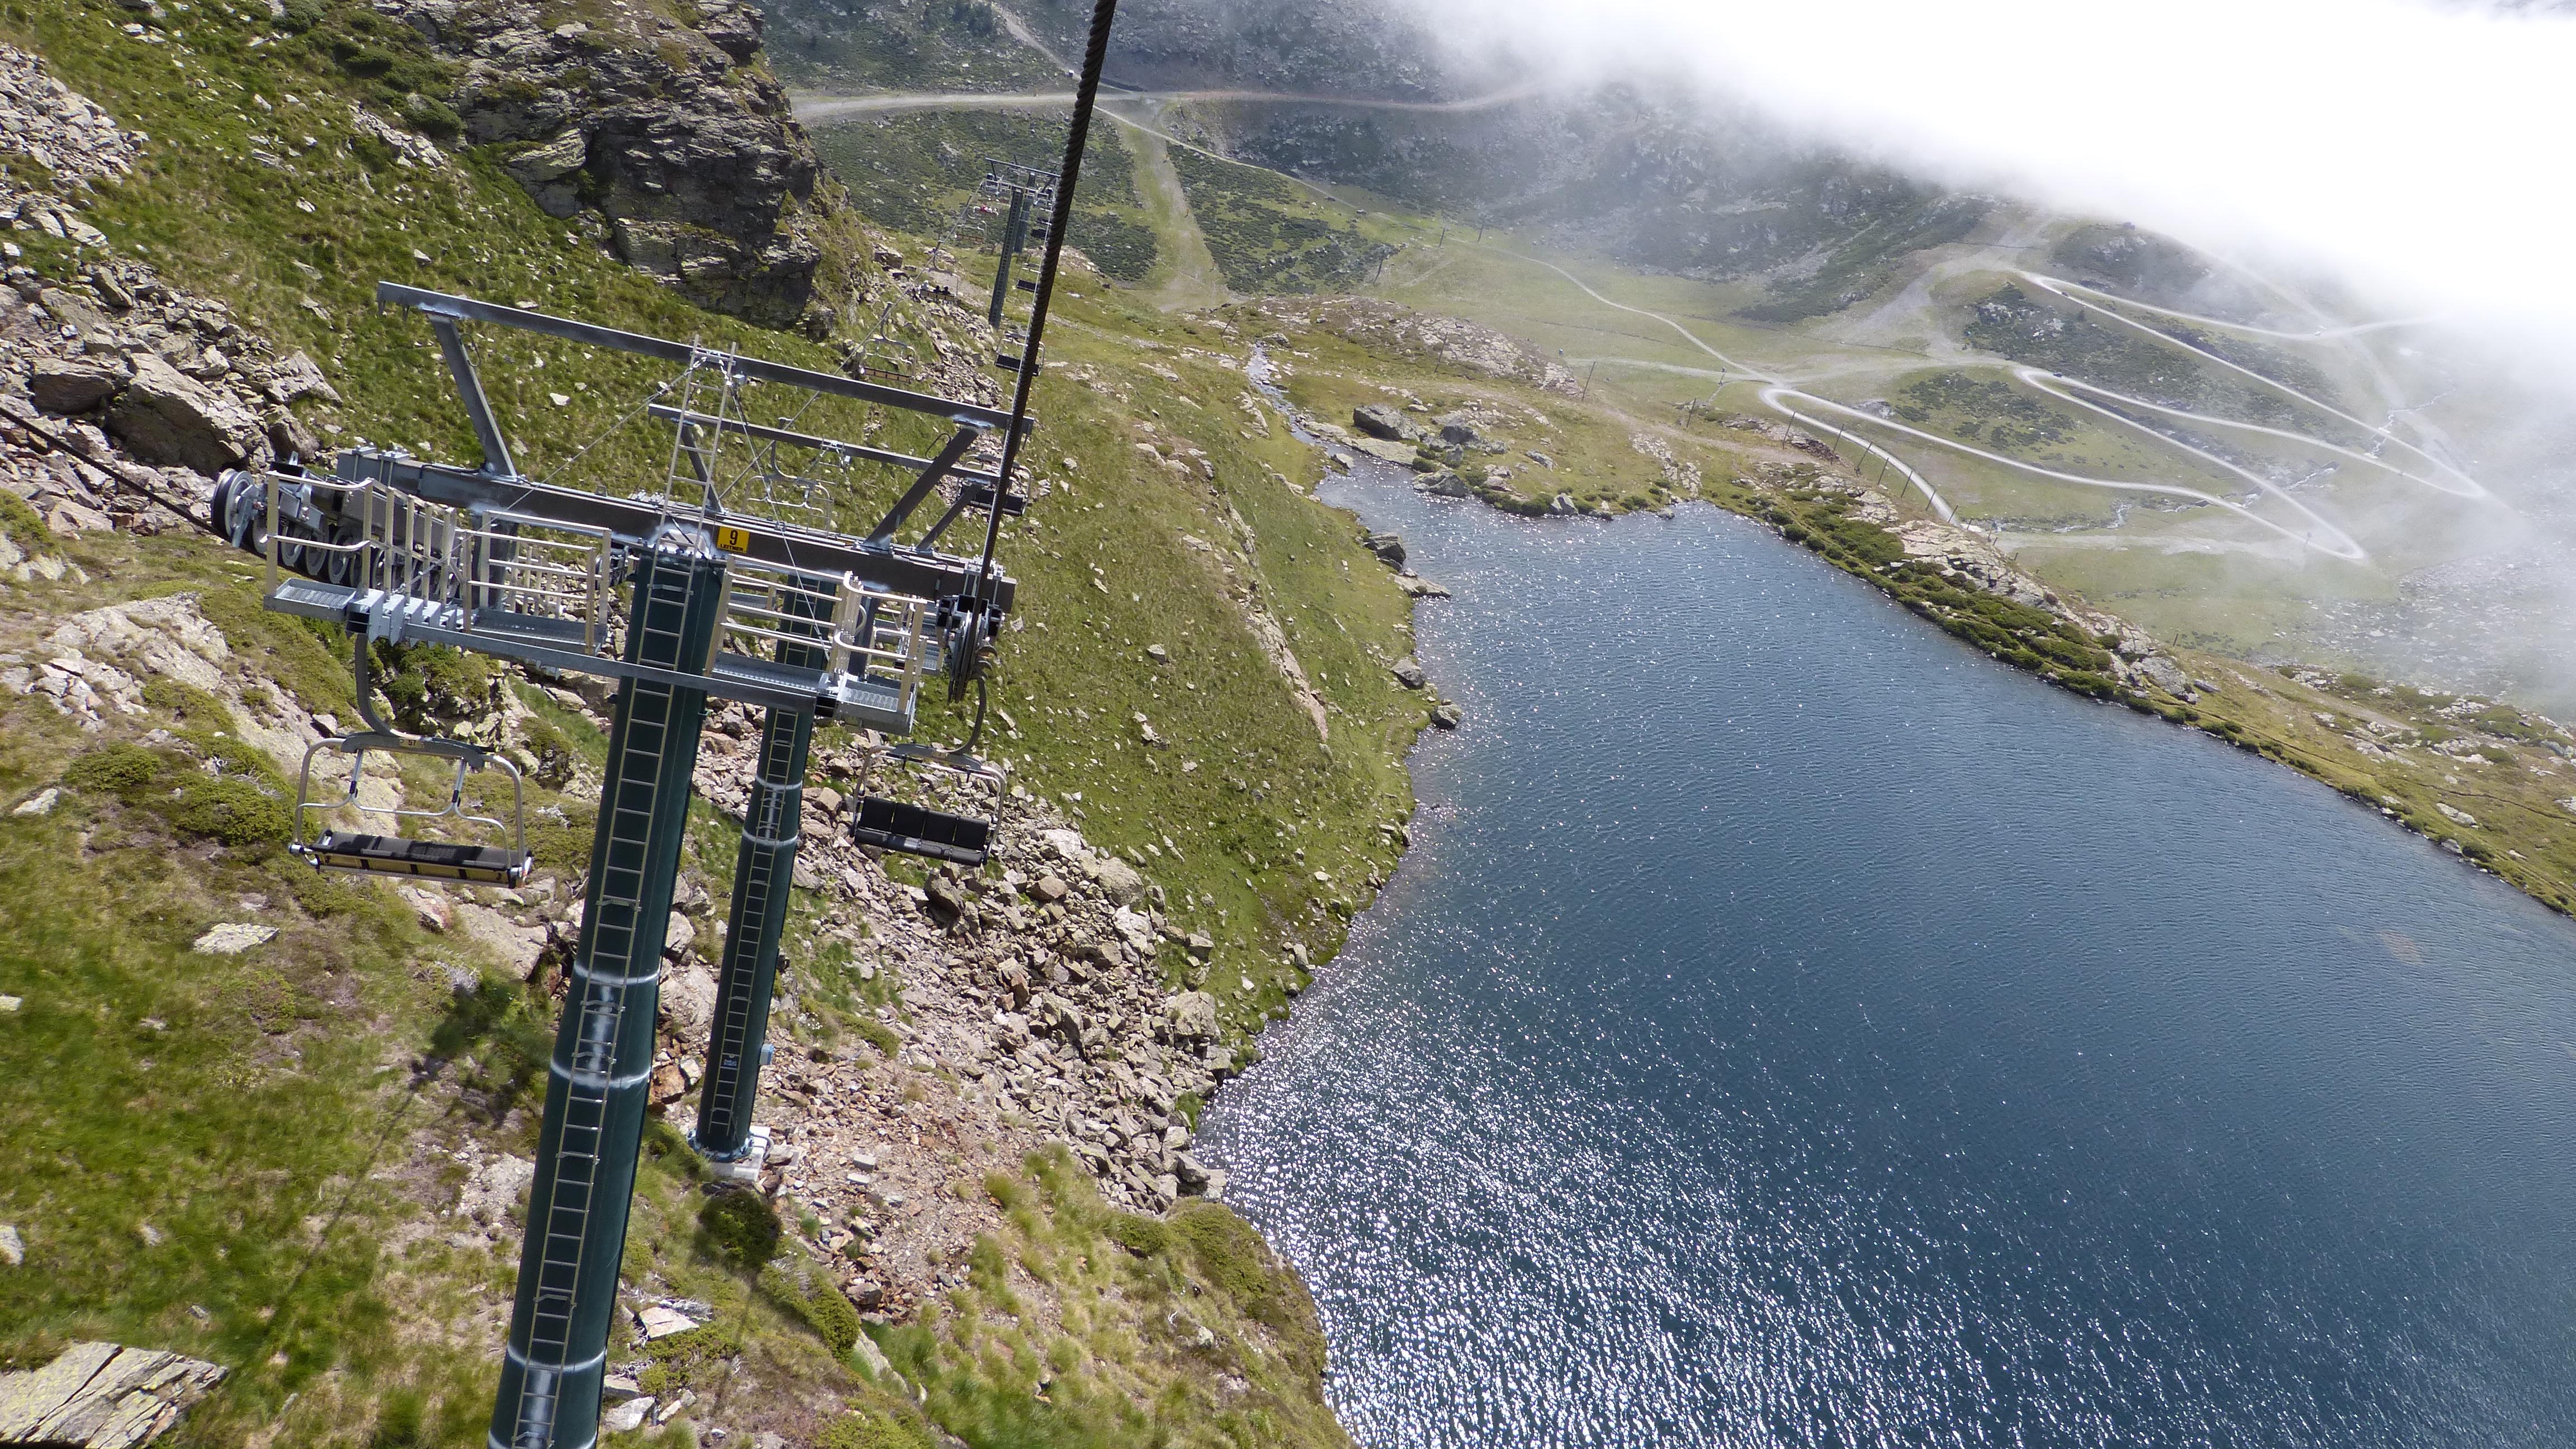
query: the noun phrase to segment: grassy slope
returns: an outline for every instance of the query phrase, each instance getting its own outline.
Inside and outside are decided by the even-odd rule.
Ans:
[[[827,4],[780,4],[767,6],[770,26],[766,39],[772,60],[782,77],[802,91],[1043,91],[1064,89],[1067,78],[1037,53],[1011,41],[991,6],[972,0],[937,0],[917,5],[843,8]]]
[[[454,1154],[528,1146],[492,1128],[551,1016],[507,984],[456,997],[448,978],[489,964],[459,936],[430,937],[389,894],[288,871],[273,834],[224,845],[108,790],[71,788],[54,815],[0,820],[0,987],[28,1001],[5,1025],[5,1092],[27,1172],[0,1185],[0,1216],[27,1234],[31,1269],[0,1277],[0,1349],[23,1361],[74,1335],[113,1336],[213,1356],[236,1374],[185,1431],[189,1443],[478,1443],[515,1246],[454,1245],[436,1218],[466,1171]],[[1422,714],[1379,666],[1404,652],[1405,603],[1339,516],[1286,485],[1314,463],[1283,437],[1245,438],[1236,377],[1207,360],[1165,355],[1197,410],[1110,338],[1135,327],[1187,344],[1186,326],[1097,298],[1070,303],[1055,361],[1083,361],[1215,463],[1215,486],[1142,459],[1115,397],[1050,378],[1040,391],[1045,471],[1079,481],[1040,499],[1011,551],[1028,621],[1005,654],[1001,694],[1023,783],[1079,802],[1087,832],[1146,858],[1182,921],[1220,940],[1212,981],[1235,1024],[1252,1026],[1302,983],[1282,950],[1293,939],[1323,954],[1394,857],[1385,831],[1410,809],[1398,755]],[[471,447],[419,328],[368,306],[377,276],[516,299],[622,326],[745,344],[787,360],[828,366],[825,349],[692,310],[544,217],[488,163],[470,156],[441,171],[400,167],[353,140],[341,97],[365,90],[246,42],[266,25],[191,33],[189,54],[126,39],[115,6],[0,7],[0,36],[44,54],[63,78],[154,138],[143,173],[92,201],[90,219],[180,284],[229,301],[248,327],[323,358],[347,402],[307,419],[454,457]],[[256,610],[247,563],[196,537],[95,536],[62,546],[95,583],[10,585],[8,647],[27,656],[53,617],[124,597],[195,588],[236,649],[312,707],[345,707],[345,678],[322,640]],[[1305,1359],[1243,1364],[1228,1350],[1193,1355],[1133,1354],[1118,1383],[1174,1408],[1171,1442],[1339,1443]],[[622,360],[495,336],[478,342],[490,386],[536,468],[552,467],[635,398],[645,377]],[[746,1357],[769,1381],[854,1396],[904,1443],[899,1400],[867,1389],[776,1295],[741,1292]],[[1290,1278],[1224,1230],[1216,1250],[1139,1258],[1166,1292],[1214,1305],[1302,1301]],[[631,1255],[679,1284],[732,1272],[701,1243],[666,1163],[648,1169]],[[932,1377],[974,1443],[1136,1443],[1109,1422],[1027,1408],[980,1428],[977,1365],[962,1359]],[[94,744],[36,699],[9,701],[0,796],[24,799]],[[1328,750],[1225,596],[1227,562],[1277,611],[1335,713]],[[1044,1233],[1049,1253],[1106,1263],[1108,1221],[1067,1188]],[[194,956],[186,945],[209,922],[247,917],[284,923],[278,943],[238,959]],[[1188,1387],[1233,1373],[1276,1391],[1260,1423],[1230,1423]],[[589,455],[594,482],[658,466],[642,435]],[[1226,1345],[1312,1327],[1254,1328],[1201,1308]],[[1076,1357],[1138,1327],[1106,1307]],[[282,171],[250,159],[253,136],[293,138]],[[719,886],[730,848],[716,838],[695,853]],[[165,706],[110,733],[187,723]],[[956,1353],[952,1334],[913,1343],[916,1360]],[[1241,549],[1239,560],[1189,549],[1181,532]],[[67,277],[70,258],[30,246],[30,262]],[[547,857],[579,858],[578,816]],[[1173,747],[1142,747],[1139,711]],[[428,1054],[451,1064],[420,1080],[408,1067]],[[1067,1276],[1077,1296],[1114,1279]]]
[[[814,137],[823,162],[849,189],[854,206],[874,224],[932,239],[945,239],[959,206],[974,202],[987,157],[1052,171],[1062,163],[1063,128],[1060,116],[1045,113],[933,111],[840,121],[817,129]],[[1159,256],[1155,236],[1137,193],[1134,155],[1120,128],[1105,124],[1095,127],[1087,147],[1080,184],[1081,209],[1068,239],[1100,268],[1123,281],[1142,281],[1154,270]],[[1000,212],[977,219],[987,247],[997,242],[1003,224]]]
[[[1355,290],[1393,249],[1358,228],[1348,208],[1324,202],[1271,171],[1214,158],[1195,149],[1174,146],[1170,152],[1190,206],[1229,287],[1245,292],[1333,292]]]

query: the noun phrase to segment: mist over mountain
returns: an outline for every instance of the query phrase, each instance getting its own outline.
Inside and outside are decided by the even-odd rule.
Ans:
[[[2262,5],[2234,14],[2100,10],[2078,17],[2004,1],[1946,21],[1858,2],[1787,16],[1746,7],[1311,0],[1264,6],[1148,0],[1123,9],[1111,73],[1132,84],[1437,99],[1459,110],[1212,101],[1175,109],[1164,124],[1240,159],[1632,268],[1720,285],[1729,321],[1848,342],[2041,367],[2184,410],[2227,398],[2245,419],[2375,453],[2384,426],[2473,483],[2466,497],[2379,486],[2353,461],[2128,409],[2119,425],[2246,469],[2278,503],[2321,510],[2366,540],[2373,583],[2358,592],[2239,560],[2190,592],[2301,596],[2312,606],[2272,626],[2204,625],[2244,646],[2327,653],[2442,682],[2576,699],[2563,576],[2576,480],[2567,465],[2569,358],[2554,323],[2576,307],[2565,272],[2545,255],[2565,231],[2555,193],[2528,185],[2552,130],[2534,63],[2571,45],[2564,6]],[[2146,330],[2013,281],[2024,265],[2177,313]],[[1998,526],[2118,524],[2015,496]],[[2301,403],[2229,372],[2240,363],[2309,394]]]

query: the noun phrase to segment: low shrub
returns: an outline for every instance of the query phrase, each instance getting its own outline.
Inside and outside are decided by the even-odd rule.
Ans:
[[[778,1252],[782,1229],[776,1212],[760,1193],[743,1188],[723,1187],[710,1192],[698,1215],[700,1251],[742,1271],[755,1272],[768,1265]]]

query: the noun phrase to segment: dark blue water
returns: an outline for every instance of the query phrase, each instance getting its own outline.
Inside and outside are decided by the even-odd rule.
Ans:
[[[1418,751],[1416,847],[1350,944],[1207,1122],[1237,1203],[1306,1273],[1331,1335],[1334,1401],[1361,1445],[2576,1446],[2576,929],[2308,781],[2200,736],[2057,692],[1968,653],[1797,550],[1719,514],[1538,525],[1423,500],[1385,479],[1342,492],[1459,596],[1422,612],[1422,655],[1470,723]]]

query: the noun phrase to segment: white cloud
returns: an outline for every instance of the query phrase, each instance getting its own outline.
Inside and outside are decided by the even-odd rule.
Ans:
[[[2205,245],[2283,253],[2328,267],[2387,309],[2437,312],[2576,349],[2576,175],[2576,21],[2377,0],[1798,0],[1424,0],[1447,32],[1497,42],[1579,79],[1627,73],[1679,73],[1749,103],[1774,118],[1918,172],[2148,226]]]

